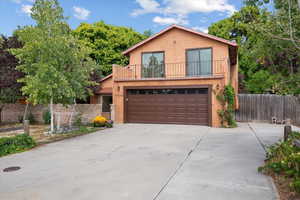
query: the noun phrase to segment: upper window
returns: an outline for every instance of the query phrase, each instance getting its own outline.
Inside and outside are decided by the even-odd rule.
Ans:
[[[187,75],[190,76],[196,76],[207,75],[211,75],[212,71],[212,49],[210,48],[206,48],[204,49],[195,49],[187,50]]]
[[[164,52],[152,52],[148,53],[142,53],[142,77],[145,78],[151,78],[160,77],[164,77]]]

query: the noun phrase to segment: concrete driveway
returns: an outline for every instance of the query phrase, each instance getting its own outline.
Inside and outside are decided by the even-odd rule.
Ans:
[[[219,129],[200,126],[132,124],[117,125],[115,128],[42,146],[31,151],[0,158],[0,199],[7,200],[63,200],[67,199],[78,200],[102,199],[107,200],[194,200],[232,200],[237,199],[250,200],[267,200],[276,199],[276,193],[269,178],[258,173],[256,168],[264,163],[265,154],[262,144],[266,141],[276,141],[282,133],[282,126],[273,126],[245,123],[234,129]],[[2,173],[3,169],[10,166],[21,166],[20,171]]]

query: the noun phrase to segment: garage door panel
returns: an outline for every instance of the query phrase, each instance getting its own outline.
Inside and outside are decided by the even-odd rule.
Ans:
[[[200,113],[202,114],[196,113],[188,113],[190,114],[186,114],[185,116],[187,119],[194,118],[200,118],[198,119],[204,118],[208,118],[208,114],[206,113]]]
[[[191,92],[198,93],[200,94],[187,94],[189,93],[181,94],[144,94],[147,93],[143,91],[143,94],[139,94],[138,95],[139,91],[133,91],[127,95],[126,110],[126,117],[127,122],[138,123],[160,123],[183,124],[193,124],[208,125],[209,110],[208,107],[208,95],[207,89],[204,91],[193,91],[193,89],[187,89]],[[151,93],[156,93],[158,92],[152,89]]]
[[[185,108],[186,112],[189,113],[208,113],[208,110],[205,108],[203,108],[199,107],[201,108],[197,107],[188,107],[190,108]]]

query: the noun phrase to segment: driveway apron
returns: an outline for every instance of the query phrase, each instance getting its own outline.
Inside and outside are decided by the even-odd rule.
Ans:
[[[27,152],[0,158],[0,199],[11,200],[33,200],[37,199],[48,200],[59,199],[86,200],[92,199],[123,200],[175,200],[224,199],[267,200],[276,199],[276,193],[269,178],[257,172],[257,167],[263,164],[265,153],[256,136],[247,124],[240,124],[238,129],[220,129],[201,126],[171,125],[141,124],[123,124],[103,131],[42,146]],[[11,166],[21,166],[20,170],[13,172],[2,172],[3,169]]]

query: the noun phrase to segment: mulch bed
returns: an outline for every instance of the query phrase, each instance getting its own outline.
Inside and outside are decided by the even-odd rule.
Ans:
[[[81,132],[77,131],[72,132],[72,131],[68,133],[58,134],[46,135],[42,135],[44,136],[40,138],[35,141],[40,145],[55,142],[70,138],[71,138],[84,135],[95,132],[100,130],[104,130],[106,128],[91,128],[85,132]]]
[[[300,200],[300,194],[298,194],[292,191],[291,190],[289,186],[290,181],[289,178],[287,178],[281,175],[271,174],[268,175],[272,177],[278,191],[280,198],[280,200]]]
[[[23,128],[22,124],[18,123],[14,123],[10,124],[0,124],[0,133],[3,132],[7,132],[12,131],[19,130]]]
[[[23,129],[23,126],[18,126],[20,127],[14,127],[4,128],[0,128],[0,133],[3,132],[7,132],[12,131],[19,130]]]

